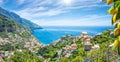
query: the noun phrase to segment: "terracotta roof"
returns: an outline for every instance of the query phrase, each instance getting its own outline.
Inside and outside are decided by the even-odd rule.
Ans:
[[[85,42],[84,45],[93,45],[89,42]]]
[[[88,38],[87,37],[86,41],[90,41],[92,39]]]
[[[77,47],[77,45],[76,44],[72,44],[71,47]]]
[[[3,62],[3,59],[1,55],[0,58],[0,62]]]

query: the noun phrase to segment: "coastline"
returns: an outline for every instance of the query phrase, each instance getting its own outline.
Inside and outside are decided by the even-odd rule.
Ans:
[[[76,27],[78,28],[74,27],[75,28],[68,27],[64,28],[60,27],[61,28],[57,27],[50,27],[38,30],[34,30],[34,33],[33,34],[41,43],[46,45],[56,41],[62,37],[63,36],[67,34],[71,34],[73,36],[79,36],[79,35],[83,33],[81,32],[88,32],[88,36],[89,35],[93,36],[99,33],[101,33],[105,31],[106,30],[110,30],[114,28],[110,26],[108,27],[90,27],[92,28],[86,27]],[[72,30],[78,30],[76,31],[70,31]]]
[[[51,41],[51,43],[48,44],[44,44],[44,43],[40,42],[41,44],[45,46],[48,46],[52,44],[52,45],[56,45],[57,43],[62,41],[62,37],[67,37],[67,36],[70,36],[71,38],[76,39],[75,41],[81,38],[81,36],[83,32],[81,32],[81,34],[79,34],[78,36],[73,36],[69,34],[64,35],[58,39],[54,41]],[[105,31],[98,33],[94,35],[87,35],[91,37],[95,37],[96,36],[102,35],[102,34]],[[113,31],[110,29],[108,31]],[[85,33],[90,34],[88,32]],[[106,31],[106,30],[105,30]],[[38,40],[39,41],[39,40]]]

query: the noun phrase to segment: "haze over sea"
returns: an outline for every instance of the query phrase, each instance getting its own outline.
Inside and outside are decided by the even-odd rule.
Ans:
[[[34,35],[41,43],[46,44],[50,44],[50,43],[55,41],[65,35],[68,34],[75,36],[79,36],[82,32],[88,32],[88,34],[93,36],[94,35],[99,34],[97,33],[101,33],[106,30],[110,30],[114,28],[110,26],[60,26],[62,27],[54,26],[47,26],[42,28],[45,28],[43,29],[38,29],[34,30]]]

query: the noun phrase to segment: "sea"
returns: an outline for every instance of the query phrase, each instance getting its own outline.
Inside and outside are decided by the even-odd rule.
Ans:
[[[39,43],[45,44],[49,44],[57,40],[63,36],[67,35],[68,34],[74,36],[80,36],[82,32],[88,32],[88,35],[94,36],[94,35],[104,32],[106,30],[113,30],[113,27],[111,26],[44,26],[43,29],[35,29],[33,35],[34,33],[34,36],[41,42]]]

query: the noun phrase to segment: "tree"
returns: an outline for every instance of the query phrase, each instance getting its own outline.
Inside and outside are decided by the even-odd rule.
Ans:
[[[42,57],[41,59],[38,55],[27,50],[22,50],[20,51],[14,51],[14,55],[11,56],[11,58],[7,59],[6,62],[43,62],[44,61]]]
[[[84,57],[78,56],[71,61],[73,62],[84,62],[83,58]]]
[[[112,24],[114,27],[114,33],[113,33],[116,38],[117,36],[117,38],[114,42],[114,48],[117,48],[119,56],[120,54],[120,0],[101,0],[104,1],[109,5],[109,4],[113,4],[109,10],[108,9],[108,13],[112,15]]]

